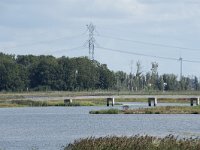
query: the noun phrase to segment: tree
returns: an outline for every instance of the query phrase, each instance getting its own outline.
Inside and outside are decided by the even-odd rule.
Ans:
[[[76,68],[75,72],[74,72],[75,74],[77,85],[78,88],[83,90],[84,89],[94,89],[96,85],[97,84],[98,84],[99,75],[94,63],[86,57],[81,57],[83,58],[76,58],[75,68]]]
[[[127,85],[126,84],[127,76],[125,72],[121,71],[117,71],[115,74],[116,86],[117,90],[119,91],[123,89],[126,89]]]
[[[193,86],[196,91],[199,90],[199,84],[198,79],[195,75],[194,79]]]
[[[134,82],[135,84],[135,89],[136,91],[141,89],[141,84],[139,83],[141,83],[140,79],[141,80],[142,71],[140,70],[142,69],[141,64],[139,61],[137,61],[136,66],[137,68]]]
[[[173,74],[165,74],[164,73],[163,78],[164,83],[167,83],[165,90],[170,90],[173,91],[171,90],[175,91],[179,89],[179,84],[177,78],[177,76]]]
[[[23,73],[21,68],[15,64],[15,62],[8,60],[9,61],[5,60],[3,61],[5,62],[1,62],[0,65],[0,90],[13,91],[20,91],[25,89],[25,83],[23,79],[22,78],[22,73]]]
[[[159,85],[158,76],[158,70],[157,72],[158,67],[158,63],[156,62],[152,62],[151,75],[151,84],[154,89],[158,89],[158,83]]]
[[[55,58],[53,57],[45,56],[47,57],[43,56],[40,59],[39,63],[35,65],[34,66],[31,70],[31,76],[30,74],[31,80],[31,87],[34,88],[39,88],[39,87],[52,90],[59,90],[60,88],[58,83],[59,79],[58,66],[58,64]]]
[[[114,73],[110,71],[107,67],[108,66],[104,64],[100,66],[99,69],[99,88],[104,89],[108,89],[114,87],[114,86],[116,82],[114,75]]]

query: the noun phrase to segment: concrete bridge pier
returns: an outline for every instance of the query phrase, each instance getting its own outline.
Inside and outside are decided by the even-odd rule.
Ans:
[[[65,106],[71,104],[73,100],[71,99],[64,99],[64,104]]]
[[[151,106],[152,101],[155,107],[156,105],[157,107],[157,98],[155,97],[150,97],[152,98],[148,98],[148,106],[152,107]]]
[[[111,101],[112,106],[114,106],[115,102],[114,98],[107,98],[107,105],[108,107]]]
[[[197,107],[200,103],[200,98],[199,97],[197,98],[190,98],[190,103],[192,107],[196,101],[196,103]]]

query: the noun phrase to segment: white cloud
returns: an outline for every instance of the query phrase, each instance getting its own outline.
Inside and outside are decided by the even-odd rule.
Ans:
[[[178,1],[180,0],[174,1],[160,1],[160,2],[153,0],[155,1],[151,1],[151,3],[146,3],[147,8],[148,6],[148,11],[146,15],[146,18],[149,18],[149,20],[160,21],[176,21],[185,20],[193,18],[196,18],[200,16],[200,8],[199,10],[200,3],[196,4],[197,3],[192,3],[192,1]]]
[[[107,12],[108,12],[107,16],[108,15],[109,17],[109,13],[117,13],[116,14],[116,15],[120,14],[124,17],[133,15],[137,15],[144,14],[145,10],[145,5],[142,4],[135,0],[96,0],[95,2],[94,0],[95,6],[96,8],[100,10],[100,12],[106,11]]]

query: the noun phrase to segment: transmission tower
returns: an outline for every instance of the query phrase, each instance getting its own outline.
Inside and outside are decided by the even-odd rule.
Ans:
[[[94,54],[95,40],[94,35],[95,27],[91,22],[88,26],[87,24],[87,28],[89,32],[89,38],[88,42],[89,52],[89,59],[94,60]]]

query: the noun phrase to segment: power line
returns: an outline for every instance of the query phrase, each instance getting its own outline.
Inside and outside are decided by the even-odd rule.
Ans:
[[[117,49],[107,48],[99,46],[99,47],[96,48],[104,49],[104,50],[116,52],[128,54],[140,56],[148,57],[160,59],[171,60],[176,61],[180,61],[180,57],[179,59],[171,57],[165,57],[161,56],[151,55],[140,53],[133,52],[121,50]],[[191,60],[187,60],[183,59],[181,60],[185,62],[196,63],[200,63],[200,61]]]
[[[176,40],[180,40],[178,41],[182,40],[180,41],[184,40],[191,41],[193,40],[183,37],[180,38],[179,36],[178,38],[173,36],[166,36],[166,35],[164,36],[159,34],[143,32],[136,32],[131,30],[127,28],[122,28],[124,29],[119,28],[115,28],[115,30],[112,26],[112,28],[108,27],[97,27],[100,28],[100,31],[104,30],[109,31],[110,31],[114,32],[112,31],[119,32],[119,31],[125,33],[129,32],[127,33],[134,35],[141,37],[141,36],[143,37],[147,37],[159,39],[164,39],[168,41],[169,40],[173,40],[171,39]]]
[[[86,47],[84,46],[80,46],[71,48],[67,49],[65,49],[53,51],[49,52],[51,53],[56,53],[66,51],[78,50],[82,49],[86,49]],[[48,52],[43,53],[46,54]]]
[[[110,51],[122,53],[135,55],[148,57],[157,58],[161,59],[174,60],[178,61],[180,59],[168,57],[157,56],[140,53],[137,53],[128,51],[124,51],[122,50],[109,48],[101,47],[96,47],[98,48]]]
[[[81,37],[86,33],[82,33],[84,34],[81,34],[73,36],[66,36],[60,37],[53,39],[41,41],[35,42],[24,44],[13,46],[0,48],[3,49],[8,49],[22,47],[36,45],[46,43],[48,43],[60,40],[65,39],[73,39]]]
[[[98,34],[96,35],[100,37],[107,38],[117,40],[129,42],[137,43],[145,45],[149,45],[159,47],[171,48],[175,49],[188,50],[192,51],[196,51],[200,52],[200,49],[191,48],[178,46],[165,44],[161,44],[148,42],[141,41],[129,39],[124,38],[120,38],[106,35],[102,35]]]

